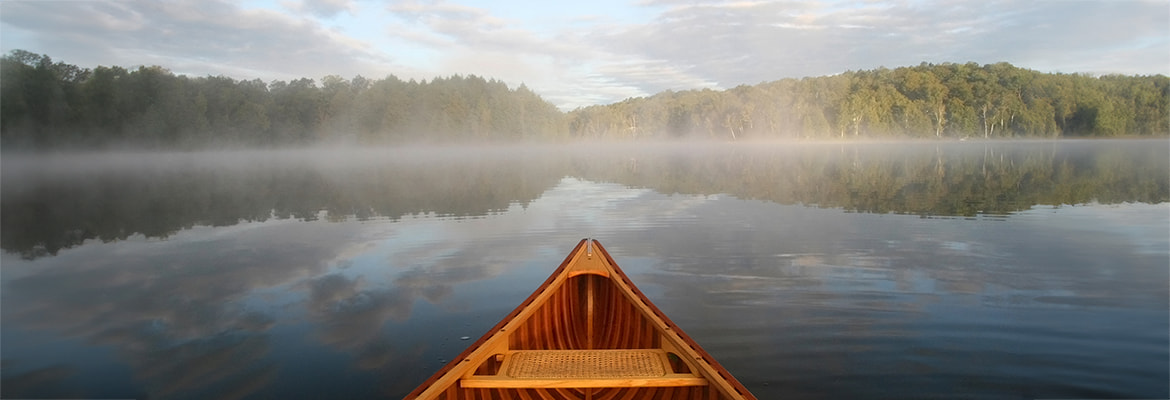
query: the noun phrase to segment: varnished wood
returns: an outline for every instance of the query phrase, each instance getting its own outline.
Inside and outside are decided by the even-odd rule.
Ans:
[[[459,385],[463,388],[599,388],[622,387],[672,387],[695,386],[706,386],[709,381],[687,374],[670,374],[662,377],[652,378],[581,379],[548,379],[512,378],[492,376],[464,378]]]
[[[535,400],[586,399],[675,399],[708,400],[755,399],[747,389],[674,324],[637,289],[598,242],[586,239],[581,241],[547,280],[517,308],[466,350],[407,396],[407,400],[422,399],[463,400],[468,399],[531,399]],[[571,375],[539,378],[510,376],[504,369],[511,361],[509,357],[519,351],[527,351],[531,354],[552,354],[558,351],[596,349],[626,351],[649,349],[662,356],[666,371],[660,376],[619,376],[606,374],[604,378],[587,378]]]

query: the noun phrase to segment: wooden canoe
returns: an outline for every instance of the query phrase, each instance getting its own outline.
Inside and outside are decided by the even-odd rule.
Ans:
[[[586,399],[590,400],[671,399],[706,400],[756,399],[751,393],[671,321],[638,290],[598,242],[584,238],[551,276],[528,298],[494,327],[407,396],[406,400],[520,399],[533,400]]]

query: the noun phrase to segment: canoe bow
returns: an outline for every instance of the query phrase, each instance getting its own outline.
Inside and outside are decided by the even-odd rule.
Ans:
[[[407,396],[406,400],[518,399],[668,399],[709,400],[756,399],[751,393],[693,340],[659,310],[629,279],[598,241],[583,238],[544,283],[506,317]]]

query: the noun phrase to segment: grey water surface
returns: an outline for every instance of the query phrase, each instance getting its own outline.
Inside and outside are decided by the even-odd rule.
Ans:
[[[583,236],[599,239],[649,298],[760,398],[1168,398],[1170,392],[1170,141],[1121,141],[571,145],[157,153],[4,155],[0,196],[0,350],[3,398],[401,398],[490,327],[535,289]]]

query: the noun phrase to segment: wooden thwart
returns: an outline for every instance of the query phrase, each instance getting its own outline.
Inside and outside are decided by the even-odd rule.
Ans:
[[[707,379],[688,373],[675,373],[671,370],[667,352],[661,349],[623,349],[619,350],[531,350],[513,351],[506,354],[498,375],[473,375],[462,379],[461,386],[465,388],[582,388],[704,386],[708,384]]]

